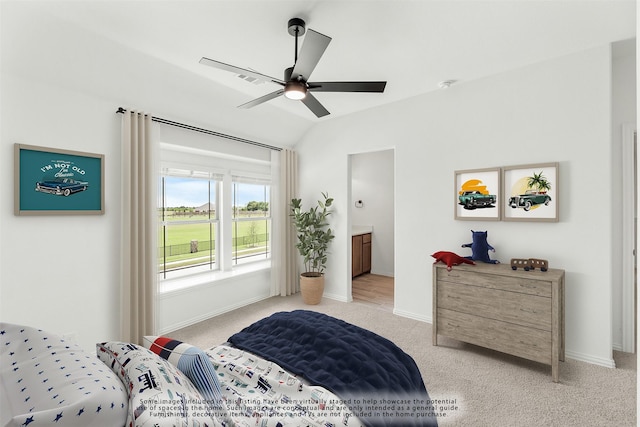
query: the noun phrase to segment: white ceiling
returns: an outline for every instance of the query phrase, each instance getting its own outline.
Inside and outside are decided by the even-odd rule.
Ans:
[[[317,97],[332,114],[319,120],[301,103],[280,97],[252,110],[279,108],[312,126],[320,121],[437,90],[439,81],[454,80],[458,84],[607,43],[635,37],[636,25],[635,1],[611,0],[568,1],[534,0],[487,1],[321,0],[227,0],[183,1],[54,1],[30,2],[36,7],[63,20],[171,64],[198,77],[193,81],[223,85],[234,90],[232,98],[218,101],[235,106],[275,90],[279,87],[271,83],[257,85],[241,80],[231,73],[207,67],[197,62],[203,56],[280,78],[285,68],[294,65],[294,38],[287,33],[287,21],[294,16],[304,19],[308,27],[333,38],[312,76],[312,81],[384,80],[388,83],[384,94],[332,93],[315,93]]]

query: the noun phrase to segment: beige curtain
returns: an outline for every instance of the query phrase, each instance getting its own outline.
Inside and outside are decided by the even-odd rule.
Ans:
[[[126,111],[123,115],[122,124],[122,242],[121,255],[122,259],[121,274],[121,340],[141,344],[144,335],[154,335],[156,330],[155,313],[157,290],[156,259],[156,215],[157,169],[155,165],[157,140],[151,116],[135,112]]]
[[[279,216],[281,220],[277,238],[278,242],[275,274],[277,293],[282,296],[291,295],[299,291],[299,280],[297,271],[298,253],[295,247],[296,241],[296,234],[289,216],[291,199],[298,196],[298,164],[297,153],[291,150],[281,149],[280,155],[279,202],[280,200],[279,212]]]

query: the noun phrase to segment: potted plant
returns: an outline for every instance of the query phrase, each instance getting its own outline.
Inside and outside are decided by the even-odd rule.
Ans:
[[[328,197],[328,193],[322,192],[323,200],[318,200],[317,206],[312,207],[306,211],[302,209],[301,199],[291,199],[291,217],[293,218],[298,240],[296,247],[303,258],[305,272],[300,275],[300,287],[303,299],[306,304],[319,304],[324,290],[324,272],[327,261],[327,249],[331,240],[335,237],[326,219],[331,213],[330,209],[334,199]]]

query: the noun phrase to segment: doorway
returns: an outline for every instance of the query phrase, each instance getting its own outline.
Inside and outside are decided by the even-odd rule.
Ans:
[[[394,277],[395,269],[394,229],[395,225],[395,149],[384,149],[376,151],[358,153],[349,155],[349,191],[350,205],[348,223],[354,233],[364,230],[371,230],[371,266],[370,271],[352,278],[350,290],[350,300],[366,303],[387,310],[393,310],[395,289]]]
[[[636,299],[637,293],[637,250],[636,246],[638,202],[637,192],[638,188],[637,159],[638,154],[637,145],[637,132],[634,124],[624,124],[622,130],[622,193],[623,197],[622,210],[623,227],[622,234],[622,258],[622,351],[631,353],[635,353],[637,345],[637,303]]]

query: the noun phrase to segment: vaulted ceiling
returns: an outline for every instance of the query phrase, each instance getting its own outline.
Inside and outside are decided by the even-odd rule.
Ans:
[[[315,93],[331,115],[318,119],[301,103],[280,97],[252,109],[232,113],[243,114],[249,120],[263,114],[290,118],[305,129],[321,121],[438,90],[440,81],[452,80],[458,85],[490,75],[619,40],[635,37],[636,23],[635,2],[630,0],[548,1],[520,0],[501,1],[313,0],[227,0],[185,1],[30,1],[28,6],[70,25],[120,44],[178,68],[183,72],[182,85],[189,86],[189,75],[197,86],[189,90],[207,93],[206,85],[225,87],[225,97],[216,99],[217,105],[228,109],[278,89],[273,83],[250,83],[228,72],[201,65],[198,60],[203,56],[280,78],[285,68],[292,66],[294,61],[294,38],[287,33],[287,21],[295,16],[304,19],[308,27],[333,39],[311,76],[314,81],[384,80],[388,82],[384,94],[336,93]],[[4,11],[11,13],[16,9],[3,8],[3,23],[11,21]],[[19,60],[21,56],[8,56],[9,60]]]

